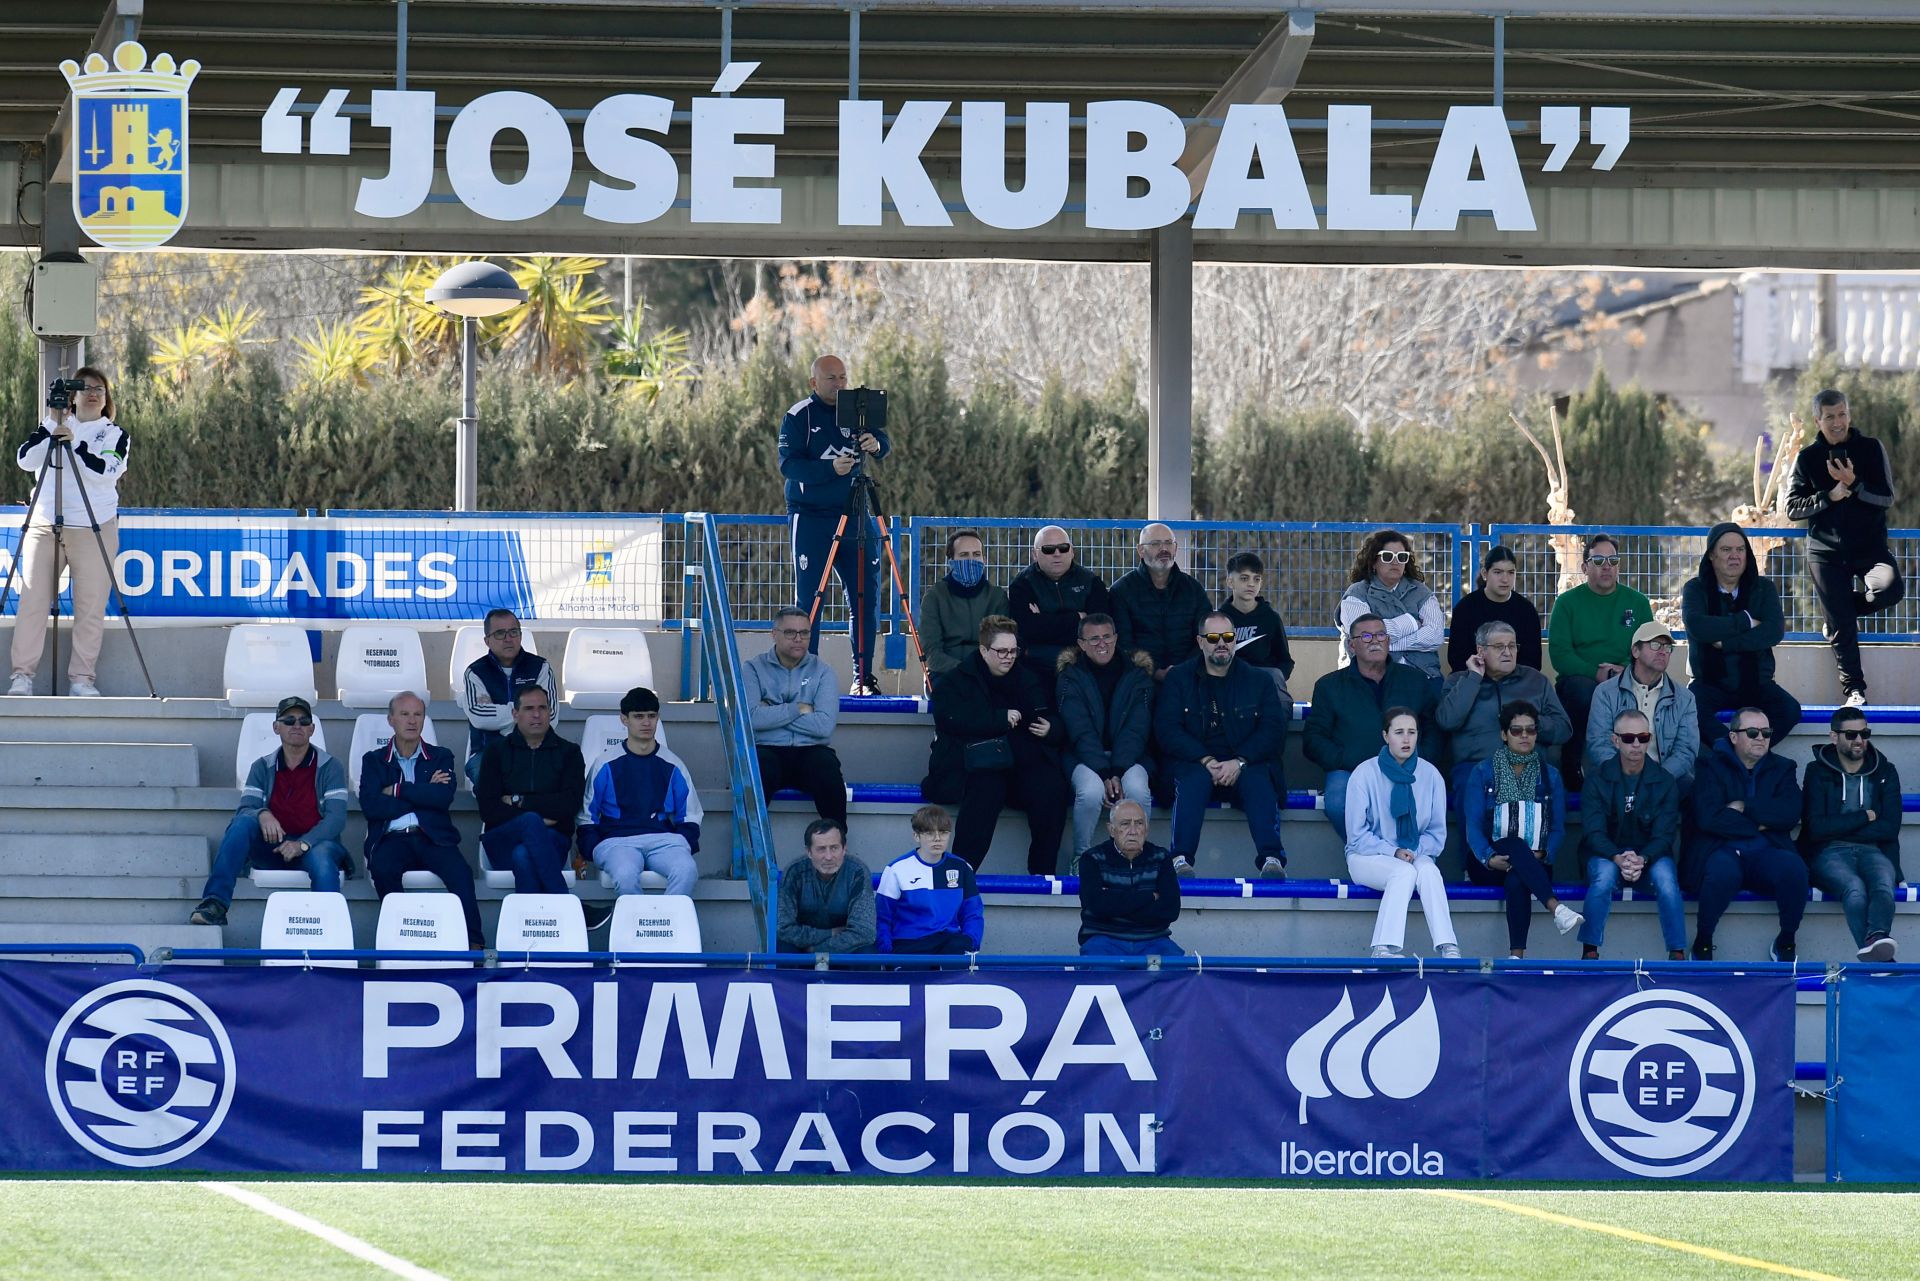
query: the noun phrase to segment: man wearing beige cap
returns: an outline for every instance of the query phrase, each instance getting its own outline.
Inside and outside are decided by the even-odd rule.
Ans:
[[[1616,755],[1611,732],[1617,715],[1636,709],[1648,718],[1654,737],[1647,754],[1678,782],[1683,797],[1690,792],[1700,743],[1697,707],[1693,693],[1667,673],[1675,642],[1667,626],[1657,621],[1641,624],[1632,635],[1630,663],[1619,675],[1598,685],[1594,693],[1586,742],[1586,767],[1595,767]]]

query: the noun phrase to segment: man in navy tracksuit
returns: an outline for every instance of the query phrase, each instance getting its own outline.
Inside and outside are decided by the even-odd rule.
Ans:
[[[813,394],[791,407],[781,423],[778,451],[789,516],[798,606],[810,609],[816,590],[820,587],[835,530],[846,511],[853,483],[851,476],[862,455],[884,459],[891,447],[884,429],[865,432],[856,439],[851,425],[843,427],[837,417],[837,398],[849,382],[845,363],[830,354],[814,361],[809,383]],[[879,692],[870,667],[880,596],[881,541],[877,525],[869,519],[866,540],[867,564],[860,567],[856,529],[846,529],[833,565],[853,617],[855,693]],[[816,618],[809,649],[817,654],[819,635]]]

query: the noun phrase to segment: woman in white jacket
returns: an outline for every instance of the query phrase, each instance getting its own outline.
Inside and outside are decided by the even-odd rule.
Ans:
[[[1353,882],[1382,891],[1370,953],[1373,958],[1402,957],[1409,904],[1416,889],[1439,957],[1453,959],[1461,955],[1450,919],[1446,885],[1435,862],[1446,844],[1446,799],[1444,783],[1438,769],[1416,755],[1419,732],[1417,713],[1406,707],[1393,707],[1383,715],[1383,748],[1378,756],[1355,767],[1348,783],[1346,807],[1348,870]]]
[[[110,385],[104,374],[89,365],[75,372],[84,389],[73,394],[71,407],[51,411],[16,452],[17,466],[38,477],[56,441],[72,446],[59,451],[36,494],[19,555],[19,599],[11,650],[11,695],[32,695],[53,599],[63,565],[71,578],[73,625],[68,672],[70,694],[97,697],[96,666],[102,643],[105,611],[117,549],[117,486],[126,466],[128,435],[112,421],[113,407]],[[89,503],[101,534],[97,543],[89,526]],[[61,524],[56,545],[56,496]]]

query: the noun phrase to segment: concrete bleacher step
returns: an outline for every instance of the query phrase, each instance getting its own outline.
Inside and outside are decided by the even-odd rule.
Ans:
[[[128,789],[191,787],[200,783],[197,755],[191,744],[181,743],[0,741],[0,786],[52,785],[67,788],[78,787]]]
[[[200,835],[65,834],[12,832],[0,836],[0,884],[10,879],[76,877],[204,877],[210,869],[209,842]]]

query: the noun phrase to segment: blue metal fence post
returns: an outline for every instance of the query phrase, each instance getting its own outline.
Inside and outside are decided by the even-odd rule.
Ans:
[[[1839,1083],[1838,1038],[1840,972],[1830,969],[1826,977],[1826,1011],[1825,1038],[1827,1067],[1823,1107],[1825,1132],[1826,1180],[1830,1183],[1840,1182],[1840,1172],[1837,1167],[1838,1129],[1837,1087]]]

